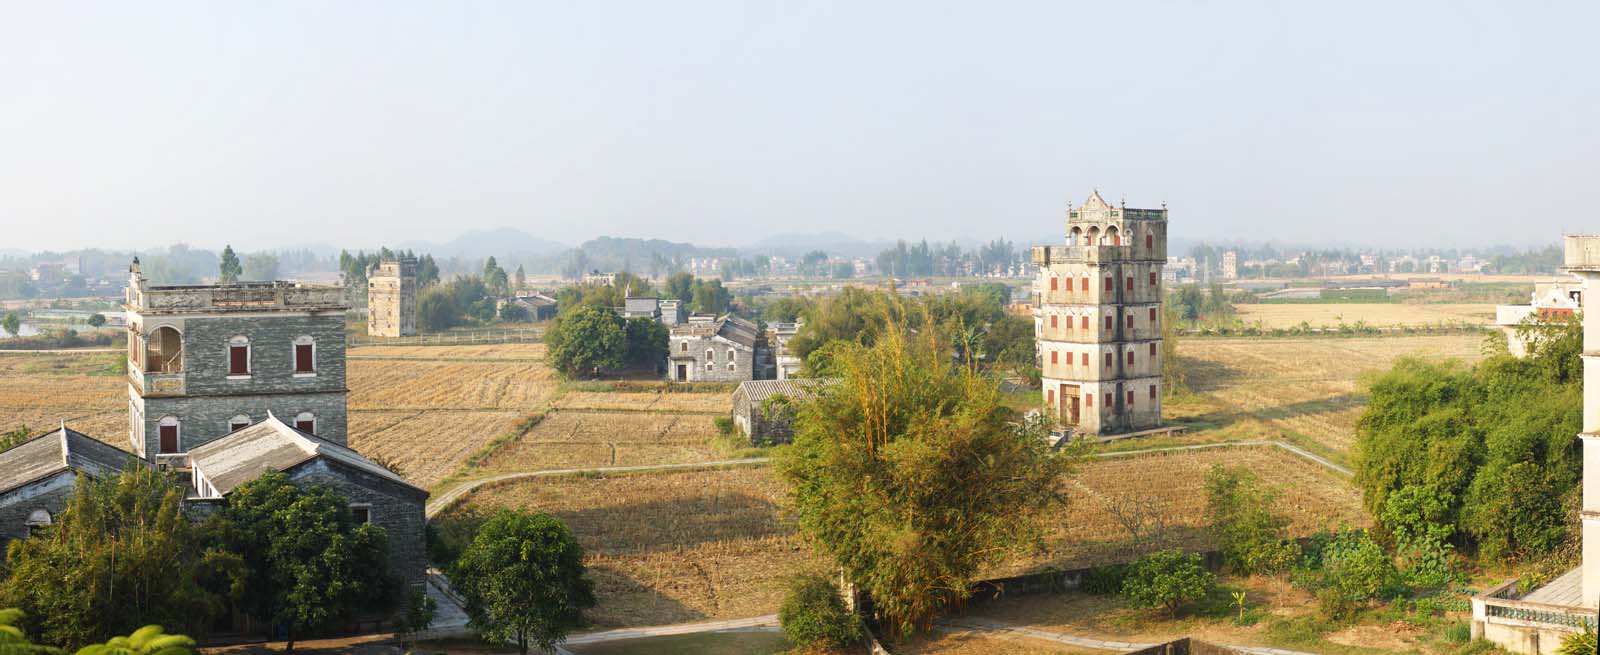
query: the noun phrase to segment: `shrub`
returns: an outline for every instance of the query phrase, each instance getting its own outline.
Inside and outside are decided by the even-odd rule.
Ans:
[[[1392,584],[1396,575],[1394,566],[1387,553],[1364,532],[1351,531],[1339,535],[1322,553],[1322,581],[1317,596],[1325,616],[1332,619],[1345,619],[1356,609],[1377,596]]]
[[[1212,538],[1222,552],[1227,565],[1236,572],[1246,574],[1269,573],[1288,570],[1301,556],[1298,545],[1284,538],[1284,530],[1290,521],[1272,511],[1279,496],[1279,491],[1264,486],[1252,472],[1242,467],[1226,468],[1217,466],[1208,471],[1206,479],[1207,501],[1206,513]]]
[[[1117,594],[1121,592],[1123,583],[1128,573],[1128,565],[1122,564],[1115,564],[1090,569],[1083,574],[1079,588],[1086,593],[1101,595]]]
[[[1560,647],[1555,651],[1557,655],[1591,655],[1597,652],[1597,647],[1597,636],[1595,632],[1588,630],[1583,632],[1570,635],[1562,639]]]
[[[736,425],[732,417],[726,416],[719,416],[714,419],[714,424],[719,434],[723,436],[730,436],[735,434],[736,430]]]
[[[1215,586],[1215,576],[1203,568],[1199,555],[1186,553],[1178,550],[1164,550],[1142,556],[1131,565],[1123,582],[1122,594],[1133,606],[1147,608],[1163,608],[1173,616],[1183,606],[1206,597]]]
[[[805,649],[834,648],[855,644],[864,638],[864,629],[860,618],[845,607],[838,588],[831,580],[818,575],[802,575],[792,580],[778,614],[781,630],[792,644]]]

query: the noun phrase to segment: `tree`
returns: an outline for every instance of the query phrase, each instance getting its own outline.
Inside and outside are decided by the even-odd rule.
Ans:
[[[523,655],[532,647],[550,653],[569,631],[585,626],[582,611],[596,604],[592,583],[584,578],[583,549],[564,524],[547,514],[503,509],[485,521],[450,571],[452,582],[464,599],[471,626],[489,641],[512,641]]]
[[[1203,568],[1199,555],[1176,550],[1162,550],[1142,556],[1131,565],[1123,581],[1122,593],[1134,607],[1163,609],[1174,617],[1183,606],[1205,598],[1215,588],[1215,576]]]
[[[6,450],[22,443],[30,439],[33,435],[27,425],[24,424],[8,432],[0,433],[0,451]]]
[[[410,639],[416,634],[424,631],[432,624],[437,606],[436,602],[422,590],[413,589],[408,594],[405,602],[398,613],[392,619],[396,635],[401,642],[402,651],[409,652]]]
[[[512,278],[516,290],[526,289],[527,277],[523,266],[519,264],[516,269]]]
[[[876,615],[893,631],[907,634],[926,627],[939,612],[966,597],[978,571],[1041,535],[1044,515],[1063,500],[1060,491],[1068,460],[1049,448],[1042,422],[1022,420],[1003,404],[996,382],[952,366],[936,334],[924,331],[913,340],[899,324],[892,324],[872,347],[844,345],[835,361],[840,380],[800,406],[794,446],[779,455],[778,469],[788,485],[801,530],[841,567],[847,579],[870,595]]]
[[[425,289],[439,282],[440,276],[439,268],[432,255],[424,255],[418,259],[416,274],[417,285],[419,289]]]
[[[276,256],[266,253],[254,253],[246,256],[243,261],[242,273],[240,279],[259,281],[268,281],[275,280],[279,273],[279,261]]]
[[[446,288],[435,286],[423,290],[418,298],[417,319],[418,328],[425,332],[436,332],[445,330],[457,324],[462,310],[456,305],[454,295]]]
[[[678,271],[667,277],[665,291],[667,297],[677,299],[683,303],[688,303],[692,300],[695,281],[694,276],[688,272]]]
[[[650,318],[641,317],[627,320],[625,325],[626,341],[626,358],[629,363],[640,364],[658,362],[667,355],[670,333],[667,327],[658,321]]]
[[[864,628],[859,617],[844,606],[838,586],[825,577],[813,574],[798,576],[792,580],[778,613],[779,624],[784,635],[791,644],[808,651],[840,649],[859,643],[864,638]]]
[[[97,313],[90,316],[87,320],[88,325],[98,328],[105,325],[106,319],[104,315],[99,313]]]
[[[222,610],[220,593],[240,576],[238,559],[206,548],[199,530],[183,513],[184,489],[165,473],[132,465],[120,475],[103,478],[79,477],[75,494],[52,524],[35,537],[11,542],[5,559],[9,574],[0,584],[0,607],[18,607],[34,618],[29,621],[42,642],[77,647],[103,640],[109,635],[125,634],[152,623],[203,628]]]
[[[77,651],[76,655],[193,655],[196,644],[195,640],[180,634],[166,634],[160,625],[147,625],[135,631],[131,635],[114,637],[105,643],[88,646]]]
[[[527,308],[514,302],[507,301],[502,304],[499,309],[499,318],[506,321],[511,321],[526,322],[532,319],[531,315]]]
[[[732,298],[731,292],[724,288],[720,280],[713,279],[708,281],[704,280],[696,280],[692,289],[691,312],[719,315],[727,311],[728,306]]]
[[[593,307],[576,307],[559,315],[545,337],[550,361],[554,367],[568,377],[577,377],[620,368],[628,351],[628,341],[621,318],[609,309]]]
[[[1285,530],[1289,524],[1288,519],[1272,511],[1281,495],[1276,489],[1265,487],[1256,475],[1247,468],[1214,466],[1206,475],[1205,486],[1207,495],[1206,512],[1209,535],[1222,552],[1225,562],[1236,572],[1248,575],[1279,572],[1290,568],[1298,561],[1299,550],[1295,543],[1285,539]]]
[[[507,274],[504,269],[499,266],[494,257],[490,256],[485,263],[483,271],[482,282],[489,292],[497,296],[505,296],[509,290],[509,282]]]
[[[17,312],[7,312],[4,317],[0,319],[0,329],[3,329],[12,336],[16,336],[20,333],[21,319]]]
[[[240,261],[230,245],[226,245],[220,258],[218,284],[232,284],[237,283],[243,271]]]
[[[0,609],[0,654],[9,655],[21,655],[48,654],[53,655],[60,651],[49,647],[36,644],[29,640],[19,624],[23,621],[25,614],[22,610],[12,608],[10,609]]]
[[[383,529],[369,523],[355,525],[347,500],[326,487],[297,488],[283,473],[271,471],[234,489],[216,527],[223,548],[242,557],[248,573],[240,599],[242,609],[259,620],[269,621],[287,631],[286,651],[292,653],[298,636],[323,628],[364,609],[387,609],[394,606],[399,583],[390,576],[387,535]]]
[[[1322,574],[1317,594],[1322,610],[1329,618],[1342,619],[1389,587],[1395,578],[1394,566],[1388,554],[1364,532],[1348,531],[1335,536],[1321,553],[1320,570]]]

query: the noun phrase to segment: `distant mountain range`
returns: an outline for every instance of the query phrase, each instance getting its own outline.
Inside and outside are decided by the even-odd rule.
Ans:
[[[516,228],[502,227],[491,229],[470,230],[447,242],[439,243],[412,241],[398,244],[398,248],[431,254],[436,257],[457,257],[471,259],[492,256],[507,258],[536,257],[552,255],[570,249],[569,245],[533,236]]]

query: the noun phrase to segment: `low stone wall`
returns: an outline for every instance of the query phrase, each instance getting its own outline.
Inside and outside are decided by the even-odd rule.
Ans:
[[[1128,653],[1125,655],[1242,655],[1244,651],[1190,639],[1184,638],[1170,642],[1153,646]]]

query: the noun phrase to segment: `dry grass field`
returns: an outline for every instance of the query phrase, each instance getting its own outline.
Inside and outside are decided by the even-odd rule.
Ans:
[[[350,348],[348,354],[349,359],[413,359],[443,361],[454,360],[480,361],[491,360],[525,360],[538,361],[544,358],[546,351],[545,345],[541,343],[508,343],[496,344],[449,346],[393,346],[375,345]]]
[[[1315,328],[1337,327],[1341,324],[1352,325],[1360,321],[1371,327],[1424,326],[1461,323],[1478,324],[1493,323],[1496,308],[1489,304],[1406,304],[1400,303],[1281,304],[1243,304],[1235,305],[1239,319],[1247,326],[1257,325],[1269,329],[1288,329],[1305,323]]]
[[[782,597],[783,575],[804,570],[826,570],[826,563],[808,547],[786,518],[784,486],[768,466],[704,471],[545,478],[493,484],[475,491],[443,515],[443,521],[463,511],[515,507],[551,512],[569,525],[584,544],[601,603],[591,616],[603,627],[660,624],[705,619],[754,616],[775,611]],[[1084,463],[1068,487],[1069,504],[1053,525],[1042,550],[996,568],[990,575],[1010,575],[1049,566],[1076,567],[1128,559],[1131,549],[1127,534],[1109,510],[1108,502],[1129,498],[1151,502],[1164,517],[1167,533],[1145,546],[1203,548],[1204,473],[1214,464],[1244,464],[1284,492],[1279,509],[1294,520],[1292,529],[1299,535],[1344,523],[1363,523],[1357,494],[1341,478],[1319,466],[1273,447],[1229,447],[1117,458],[1097,458]]]
[[[1355,441],[1355,423],[1366,403],[1360,380],[1364,373],[1387,370],[1399,357],[1452,358],[1470,362],[1480,359],[1483,336],[1475,334],[1448,335],[1341,338],[1213,338],[1180,340],[1178,350],[1187,372],[1187,384],[1197,397],[1179,399],[1166,405],[1168,417],[1191,424],[1191,433],[1211,433],[1233,439],[1288,439],[1337,461],[1344,461]]]
[[[101,439],[120,448],[128,449],[127,389],[125,377],[118,368],[121,353],[52,354],[21,353],[0,353],[0,432],[7,432],[26,426],[31,432],[39,433],[56,428],[63,420],[74,429]]]
[[[594,411],[561,409],[554,411],[520,437],[497,448],[475,471],[487,474],[535,470],[713,461],[720,458],[710,441],[716,431],[711,414],[677,414],[659,411]],[[663,394],[669,396],[690,396],[696,394]]]
[[[701,413],[723,415],[731,410],[732,402],[730,393],[704,393],[620,391],[612,392],[568,391],[554,406],[562,410],[604,410],[682,413]]]
[[[895,655],[1103,655],[1108,651],[1074,647],[1066,644],[1002,633],[952,629],[936,629],[933,633],[912,639],[894,643],[891,646]]]

